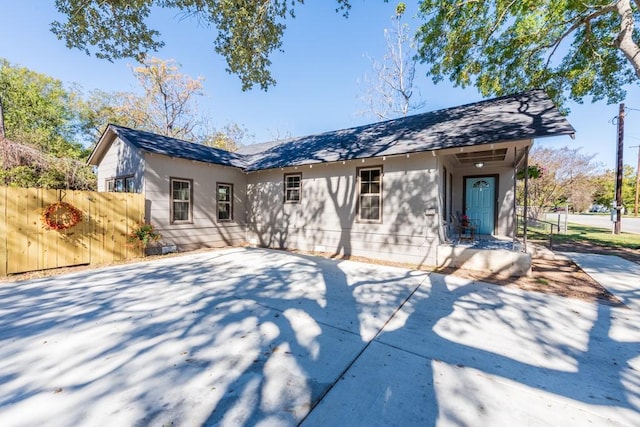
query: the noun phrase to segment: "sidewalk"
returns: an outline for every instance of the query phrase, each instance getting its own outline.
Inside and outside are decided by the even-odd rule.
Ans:
[[[610,292],[619,298],[625,305],[634,310],[640,310],[640,265],[617,256],[585,253],[575,253],[567,252],[562,254],[568,257],[594,279]]]

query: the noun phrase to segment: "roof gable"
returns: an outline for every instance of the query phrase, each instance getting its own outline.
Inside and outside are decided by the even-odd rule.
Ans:
[[[153,133],[110,124],[105,131],[89,158],[88,164],[98,165],[116,136],[134,147],[144,151],[179,158],[235,167],[243,169],[247,166],[244,156],[224,150]]]

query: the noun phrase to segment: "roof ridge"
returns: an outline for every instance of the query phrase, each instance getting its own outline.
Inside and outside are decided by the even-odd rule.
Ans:
[[[107,125],[114,133],[140,149],[170,156],[236,167],[246,172],[316,163],[322,163],[437,150],[455,147],[467,147],[485,144],[575,133],[575,129],[560,113],[550,98],[543,89],[532,89],[518,93],[378,122],[287,139],[288,140],[263,142],[267,147],[255,152],[234,152],[143,130],[138,130],[114,124]]]
[[[512,94],[503,95],[498,97],[485,99],[478,101],[439,109],[410,115],[409,116],[399,117],[371,123],[322,132],[317,134],[309,134],[283,139],[280,143],[261,151],[256,152],[249,155],[256,155],[265,152],[282,144],[299,140],[312,137],[318,137],[324,135],[360,129],[374,126],[378,126],[394,122],[412,119],[426,115],[435,115],[449,110],[458,109],[462,109],[487,103],[494,102],[509,98],[516,98],[532,92],[542,92],[547,95],[545,90],[539,89],[532,89]],[[255,145],[274,143],[279,140],[272,140],[259,143]]]

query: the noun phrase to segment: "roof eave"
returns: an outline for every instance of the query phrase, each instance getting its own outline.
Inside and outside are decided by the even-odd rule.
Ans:
[[[110,146],[117,135],[111,126],[109,124],[102,134],[96,145],[93,149],[90,155],[87,160],[87,165],[97,166],[99,165]]]

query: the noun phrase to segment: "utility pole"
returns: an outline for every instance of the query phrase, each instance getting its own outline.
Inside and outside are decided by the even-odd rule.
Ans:
[[[616,183],[615,198],[616,204],[615,208],[616,216],[614,226],[614,234],[620,234],[621,230],[621,219],[622,197],[623,173],[623,154],[624,128],[625,108],[624,103],[619,104],[618,127],[617,156],[617,166]]]
[[[636,146],[629,147],[631,148],[638,148],[638,156],[636,172],[636,180],[635,195],[634,212],[634,216],[638,216],[639,195],[640,191],[640,145]]]

